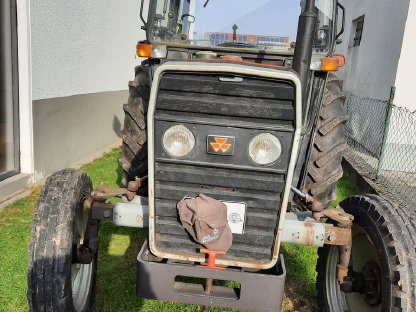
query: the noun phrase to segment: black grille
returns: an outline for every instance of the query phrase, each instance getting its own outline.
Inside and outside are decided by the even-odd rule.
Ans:
[[[155,118],[155,151],[156,155],[155,170],[155,235],[157,248],[169,253],[195,256],[199,251],[200,246],[192,241],[178,221],[176,203],[185,196],[195,196],[201,193],[219,200],[239,202],[245,202],[247,206],[245,231],[242,235],[234,234],[232,247],[227,255],[227,259],[246,262],[267,263],[271,260],[279,213],[293,138],[295,114],[294,106],[295,90],[291,82],[248,77],[241,77],[238,82],[220,74],[199,74],[169,73],[162,77],[159,88]],[[260,167],[251,162],[246,152],[250,139],[265,129],[278,136],[284,145],[284,152],[279,162],[269,167]],[[166,155],[161,145],[161,141],[164,131],[175,123],[183,123],[194,131],[196,143],[193,153],[184,159],[173,159]],[[206,150],[206,134],[219,135],[232,135],[236,137],[237,145],[236,155],[232,156],[207,155]]]
[[[176,74],[165,74],[160,83],[157,104],[157,111],[170,112],[174,114],[178,112],[194,116],[213,116],[227,119],[247,121],[251,120],[254,122],[276,124],[275,120],[279,120],[284,125],[293,125],[295,118],[294,102],[295,94],[293,85],[287,81],[275,81],[250,78],[245,77],[242,82],[234,82],[220,81],[228,76],[214,75]]]

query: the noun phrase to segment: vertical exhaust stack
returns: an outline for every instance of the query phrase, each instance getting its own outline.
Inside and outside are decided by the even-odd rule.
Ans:
[[[317,16],[314,10],[315,6],[315,0],[305,0],[305,7],[299,18],[297,36],[296,41],[294,58],[292,67],[299,75],[302,87],[302,92],[303,104],[307,99],[308,82],[311,60],[313,47],[313,43],[316,27],[317,20]]]

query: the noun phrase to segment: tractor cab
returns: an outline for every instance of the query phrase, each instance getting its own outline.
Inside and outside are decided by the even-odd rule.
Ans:
[[[172,57],[177,58],[173,51],[214,51],[220,54],[227,53],[243,54],[257,54],[264,63],[268,63],[266,55],[276,55],[293,56],[297,32],[299,15],[305,10],[306,1],[298,2],[290,0],[266,1],[252,1],[230,0],[222,1],[214,0],[210,1],[202,0],[155,0],[150,2],[149,9],[149,15],[145,26],[148,42],[154,44],[153,57],[160,58]],[[315,54],[324,55],[329,55],[333,50],[335,38],[336,3],[332,0],[317,0],[313,11],[317,17],[317,23],[314,36],[313,49]],[[196,56],[191,53],[187,56],[191,58]]]

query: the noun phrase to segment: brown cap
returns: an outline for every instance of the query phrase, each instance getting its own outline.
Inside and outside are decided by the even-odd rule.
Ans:
[[[196,241],[208,249],[218,251],[228,251],[232,244],[232,233],[227,220],[227,208],[225,204],[219,201],[202,194],[195,198],[185,198],[178,203],[179,218],[183,226],[192,237]]]

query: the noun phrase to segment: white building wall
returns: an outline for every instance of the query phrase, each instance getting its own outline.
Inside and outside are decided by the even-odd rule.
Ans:
[[[133,78],[135,66],[139,63],[135,56],[135,46],[137,41],[144,39],[145,34],[140,28],[141,24],[139,16],[140,6],[140,0],[125,0],[121,1],[113,0],[31,0],[32,73],[33,89],[33,100],[61,97],[79,94],[95,93],[127,89],[127,81]]]
[[[388,0],[345,0],[341,2],[346,7],[346,27],[345,32],[342,36],[343,42],[337,48],[337,53],[345,54],[347,63],[345,68],[339,73],[344,82],[344,89],[357,95],[363,97],[385,100],[389,98],[391,87],[395,85],[397,68],[401,51],[404,31],[409,4],[409,0],[392,1]],[[360,46],[352,46],[353,39],[355,34],[353,20],[365,14],[364,27]]]
[[[412,0],[409,7],[409,11],[406,23],[401,53],[398,65],[396,81],[396,91],[394,103],[395,105],[406,108],[413,112],[416,111],[415,83],[416,63],[416,1]]]
[[[415,159],[416,153],[416,110],[415,81],[414,74],[416,71],[416,42],[415,38],[416,22],[416,1],[412,0],[410,4],[405,28],[402,48],[398,64],[396,82],[395,81],[396,89],[394,104],[400,108],[392,108],[386,142],[385,152],[382,165],[383,169],[388,170],[411,172],[416,172],[416,163]]]
[[[412,96],[412,73],[416,71],[414,56],[416,52],[416,43],[414,39],[414,33],[416,26],[415,0],[392,1],[388,0],[348,0],[342,1],[346,8],[346,28],[342,44],[338,45],[337,52],[345,55],[347,63],[345,68],[339,72],[340,78],[344,80],[344,90],[352,93],[362,98],[368,98],[386,101],[389,99],[392,87],[396,87],[395,105],[411,109],[416,107],[416,103]],[[408,157],[415,152],[416,141],[413,129],[415,123],[411,121],[408,114],[402,114],[400,110],[394,108],[391,112],[386,135],[384,136],[387,112],[384,104],[380,103],[380,107],[373,105],[367,108],[361,106],[364,112],[356,112],[351,115],[351,124],[354,124],[353,135],[359,141],[365,143],[368,148],[372,143],[381,145],[370,150],[376,154],[382,152],[381,161],[381,170],[388,170],[412,172],[416,172],[416,164],[413,157]],[[353,21],[363,15],[365,16],[361,44],[355,47],[353,45],[353,39],[355,35],[355,28]]]
[[[75,165],[100,155],[105,151],[120,145],[124,118],[123,105],[128,99],[128,81],[134,79],[134,68],[142,61],[136,57],[136,42],[145,39],[145,32],[141,29],[142,23],[140,19],[140,0],[102,0],[30,0],[30,20],[32,77],[33,145],[33,164],[35,176],[44,177],[57,170]]]

